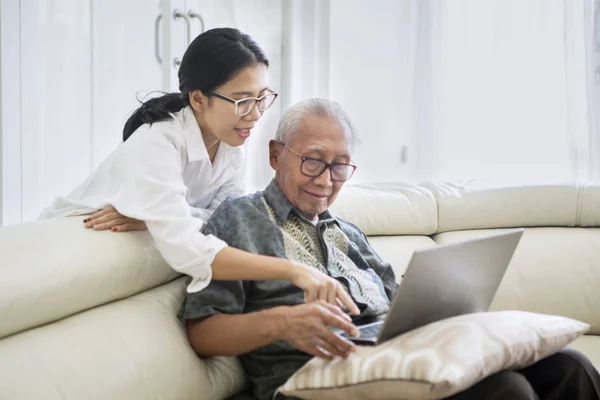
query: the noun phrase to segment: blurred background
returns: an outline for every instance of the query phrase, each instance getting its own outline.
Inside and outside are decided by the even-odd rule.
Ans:
[[[56,196],[68,194],[120,143],[123,124],[144,96],[156,91],[178,91],[177,66],[189,42],[204,30],[224,26],[235,27],[254,37],[270,59],[270,84],[281,96],[256,127],[247,145],[249,154],[248,192],[264,188],[273,175],[268,164],[267,147],[282,111],[301,98],[317,96],[336,100],[346,109],[356,125],[361,141],[353,160],[360,166],[351,183],[392,181],[471,180],[516,184],[549,183],[598,179],[600,168],[600,16],[596,0],[0,0],[0,226],[33,220]]]

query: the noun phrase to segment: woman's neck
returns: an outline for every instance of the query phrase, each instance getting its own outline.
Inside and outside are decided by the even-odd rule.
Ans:
[[[203,138],[209,157],[211,164],[213,163],[219,148],[220,140],[213,136],[214,140],[207,140],[204,134],[203,133]]]
[[[219,148],[220,140],[216,136],[212,134],[207,132],[207,130],[201,130],[201,134],[211,163],[213,163]]]
[[[194,114],[197,122],[199,126],[201,133],[211,164],[213,163],[219,148],[220,139],[211,133],[205,128],[203,128],[203,123],[202,119],[198,113],[194,109]]]

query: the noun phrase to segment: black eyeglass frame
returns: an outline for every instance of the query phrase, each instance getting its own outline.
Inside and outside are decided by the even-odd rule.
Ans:
[[[284,148],[290,151],[294,154],[300,157],[301,161],[300,170],[303,175],[314,178],[319,176],[328,169],[330,170],[330,176],[332,181],[339,182],[344,182],[349,180],[353,175],[358,167],[358,166],[354,164],[344,163],[328,163],[322,160],[315,158],[303,156],[283,143],[279,142]],[[314,175],[306,173],[303,169],[304,164],[307,160],[318,162],[322,164],[323,166],[319,173]],[[336,166],[352,167],[352,171],[346,179],[342,180],[334,178],[333,169]]]

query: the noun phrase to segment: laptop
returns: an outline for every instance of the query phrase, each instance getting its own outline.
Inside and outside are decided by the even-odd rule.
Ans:
[[[339,329],[335,332],[358,344],[377,345],[398,335],[436,321],[468,313],[484,312],[488,310],[523,233],[523,229],[516,229],[509,232],[421,250],[414,252],[406,271],[392,301],[388,313],[382,316],[357,318],[353,321],[360,333],[360,337],[354,337]]]

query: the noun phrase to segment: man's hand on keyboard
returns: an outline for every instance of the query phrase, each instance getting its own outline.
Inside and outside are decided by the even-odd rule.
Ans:
[[[282,314],[279,337],[288,342],[298,349],[312,355],[326,359],[331,359],[337,356],[345,358],[355,350],[355,345],[350,341],[332,332],[329,327],[336,328],[358,337],[358,330],[341,308],[322,301],[318,301],[307,304],[279,308],[277,312]]]

